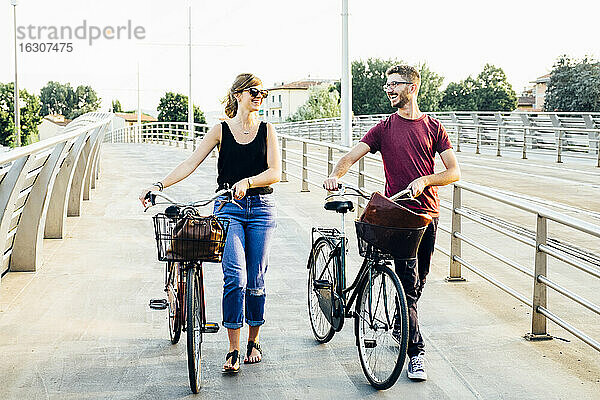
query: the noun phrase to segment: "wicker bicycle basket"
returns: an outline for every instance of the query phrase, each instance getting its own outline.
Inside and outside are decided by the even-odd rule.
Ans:
[[[213,216],[195,216],[173,217],[160,213],[153,217],[158,251],[158,260],[163,261],[194,261],[221,262],[230,220]]]
[[[398,228],[381,226],[359,221],[354,221],[358,240],[359,254],[363,257],[385,259],[412,259],[416,257],[417,251],[422,237],[427,227],[413,228]]]

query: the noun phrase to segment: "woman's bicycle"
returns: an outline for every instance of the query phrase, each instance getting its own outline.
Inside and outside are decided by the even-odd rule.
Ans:
[[[355,220],[360,255],[365,258],[352,284],[346,287],[346,264],[347,242],[344,220],[345,213],[355,210],[352,201],[346,200],[345,196],[352,195],[367,198],[371,197],[356,187],[340,185],[339,191],[326,197],[325,209],[335,211],[341,215],[341,228],[312,228],[312,246],[308,262],[308,310],[312,329],[317,342],[324,343],[330,341],[335,333],[342,329],[345,318],[353,318],[356,343],[362,368],[366,377],[372,386],[381,390],[390,388],[397,380],[404,364],[408,343],[408,311],[404,291],[396,274],[391,267],[391,260],[395,258],[414,258],[426,225],[418,228],[387,228]],[[414,200],[407,189],[394,196],[393,200]],[[378,248],[378,239],[399,248],[385,249]],[[339,200],[329,200],[335,197]]]
[[[194,394],[199,392],[201,372],[201,346],[204,333],[216,333],[220,329],[217,322],[207,322],[202,262],[220,262],[222,256],[230,220],[216,217],[214,215],[200,216],[197,208],[207,205],[219,197],[225,195],[226,199],[222,204],[229,202],[235,203],[232,190],[222,190],[210,199],[191,203],[180,203],[161,192],[149,192],[147,196],[153,206],[159,204],[170,204],[163,213],[156,214],[153,218],[159,261],[166,261],[165,276],[165,285],[166,299],[154,299],[149,302],[152,309],[168,309],[168,322],[171,344],[178,343],[182,330],[187,333],[187,345],[188,367],[190,386]],[[156,203],[156,198],[161,198],[167,201]]]

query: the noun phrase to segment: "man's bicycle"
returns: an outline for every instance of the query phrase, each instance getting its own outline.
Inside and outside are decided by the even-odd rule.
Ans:
[[[220,262],[222,257],[229,224],[229,220],[213,216],[200,216],[197,208],[207,205],[220,196],[226,195],[226,200],[222,203],[231,202],[237,205],[233,199],[231,190],[222,190],[210,199],[191,203],[180,203],[161,192],[149,192],[147,196],[153,206],[159,204],[170,204],[163,213],[156,214],[153,218],[159,261],[166,261],[165,276],[165,285],[166,299],[154,299],[150,301],[151,308],[160,309],[168,308],[168,322],[171,344],[178,343],[182,330],[187,333],[187,350],[190,387],[195,394],[199,392],[201,372],[201,346],[204,333],[216,333],[220,329],[217,322],[207,322],[202,262]],[[156,203],[157,197],[167,201]]]
[[[335,333],[342,329],[345,318],[353,318],[356,343],[360,360],[365,376],[373,387],[381,390],[390,388],[399,377],[406,357],[409,327],[407,306],[404,291],[396,274],[391,267],[391,260],[395,258],[404,259],[414,258],[426,226],[416,227],[414,223],[408,223],[409,228],[389,228],[355,220],[360,255],[365,258],[351,286],[346,287],[346,263],[347,241],[345,234],[344,215],[355,208],[352,201],[346,200],[345,196],[352,195],[367,198],[371,197],[356,187],[340,185],[339,191],[326,197],[325,209],[335,211],[341,215],[341,229],[312,227],[312,246],[308,262],[308,310],[312,329],[317,342],[324,343],[330,341]],[[414,200],[407,189],[394,196],[393,200]],[[416,214],[415,222],[422,226],[423,216]]]

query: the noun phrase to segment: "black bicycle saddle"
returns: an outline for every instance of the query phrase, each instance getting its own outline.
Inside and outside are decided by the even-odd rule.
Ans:
[[[325,203],[324,208],[327,210],[335,211],[338,213],[346,213],[349,211],[354,211],[354,206],[352,201],[329,201]]]

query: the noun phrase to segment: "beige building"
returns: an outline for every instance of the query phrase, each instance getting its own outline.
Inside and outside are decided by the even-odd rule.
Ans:
[[[126,125],[132,126],[131,125],[137,124],[137,115],[135,112],[127,113],[117,113],[119,112],[115,113],[115,117],[121,118],[125,120]],[[152,122],[156,122],[158,121],[155,117],[142,113],[141,114],[141,122],[144,123]]]
[[[38,126],[38,130],[39,140],[44,140],[58,135],[63,132],[65,126],[72,120],[66,119],[63,115],[57,114],[51,114],[44,117],[42,121]]]
[[[535,111],[542,111],[544,107],[545,96],[547,85],[550,81],[550,74],[546,74],[535,79],[537,80],[530,82],[535,84],[534,91],[535,102],[533,107]]]
[[[313,86],[321,84],[331,84],[336,81],[330,80],[307,79],[288,83],[282,83],[269,89],[269,96],[263,103],[259,112],[263,120],[269,122],[285,122],[289,116],[293,115],[299,107],[307,101],[309,96],[308,89]]]

